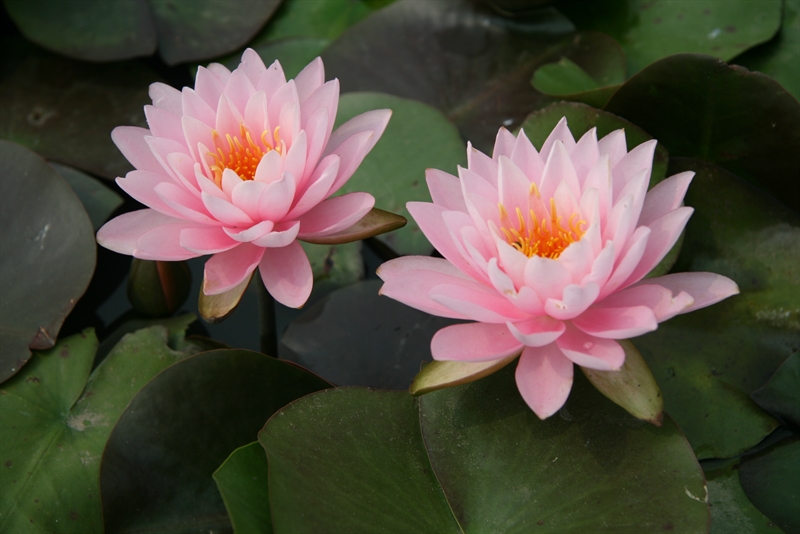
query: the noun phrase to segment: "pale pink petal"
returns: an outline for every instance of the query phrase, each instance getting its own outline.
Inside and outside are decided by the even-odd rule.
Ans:
[[[264,91],[268,99],[272,99],[277,91],[286,84],[286,79],[282,68],[279,62],[277,60],[272,63],[256,84],[256,89]]]
[[[563,297],[560,299],[550,298],[545,301],[545,312],[550,316],[556,319],[563,320],[568,320],[576,317],[581,314],[590,306],[595,302],[599,294],[599,284],[590,282],[584,285],[571,284],[566,286],[563,291]]]
[[[611,241],[617,243],[622,247],[634,230],[636,222],[634,211],[634,199],[632,195],[628,195],[617,203],[613,208],[603,231],[603,241]]]
[[[182,103],[181,92],[172,87],[160,82],[155,82],[149,86],[149,95],[153,103],[153,105],[180,116],[182,113]]]
[[[279,132],[281,140],[281,144],[287,147],[291,147],[294,142],[301,131],[300,103],[296,102],[288,102],[281,110],[278,121]],[[287,151],[283,150],[284,154]]]
[[[254,271],[264,255],[265,249],[246,243],[242,243],[234,248],[214,255],[205,264],[202,290],[207,296],[222,293],[238,285]]]
[[[217,226],[215,227],[207,227],[185,228],[180,232],[179,240],[180,246],[187,250],[201,255],[214,254],[228,250],[238,245],[237,241],[232,239],[223,231],[222,227]]]
[[[613,182],[612,186],[614,194],[614,199],[622,197],[621,191],[629,181],[641,173],[645,173],[644,181],[649,183],[655,149],[657,144],[657,140],[653,139],[639,145],[622,157],[618,163],[612,168]]]
[[[276,301],[288,307],[299,308],[307,301],[312,289],[313,277],[311,267],[306,254],[298,242],[294,241],[286,247],[267,249],[260,263],[259,269],[266,288]]]
[[[527,286],[524,286],[519,289],[517,296],[513,300],[515,306],[522,311],[531,315],[540,315],[544,314],[544,304],[540,298],[534,290]]]
[[[273,132],[268,119],[267,104],[266,94],[262,91],[258,91],[248,100],[244,113],[244,123],[253,136],[254,140],[263,142],[260,135],[265,132],[269,135],[265,135],[271,146]],[[270,148],[266,146],[262,148]]]
[[[156,228],[166,225],[181,222],[180,220],[160,213],[151,209],[143,209],[126,213],[118,216],[104,224],[97,233],[97,240],[99,244],[108,249],[121,254],[132,255],[137,241],[142,235]]]
[[[244,180],[241,179],[236,172],[229,168],[225,168],[222,175],[222,182],[221,186],[223,191],[229,199],[232,197],[234,189],[241,184]]]
[[[306,169],[301,177],[301,184],[305,186],[306,179],[312,174],[324,150],[326,141],[330,131],[330,125],[328,113],[326,109],[320,109],[313,114],[305,124],[304,131],[308,139],[307,144],[307,154],[304,167]]]
[[[641,171],[632,177],[622,189],[619,198],[624,199],[631,196],[631,206],[632,222],[624,233],[618,230],[617,236],[613,240],[618,243],[624,243],[630,237],[636,226],[636,222],[639,218],[649,184],[650,176],[650,171],[648,169]]]
[[[254,221],[243,211],[226,200],[204,193],[201,194],[202,201],[208,211],[211,215],[225,226],[237,228],[242,227],[249,227]]]
[[[297,182],[304,176],[307,152],[307,137],[304,131],[301,131],[289,149],[285,156],[283,163],[283,173],[289,172]]]
[[[211,150],[207,147],[215,147],[212,132],[212,127],[205,123],[192,117],[186,116],[182,116],[182,125],[188,151],[195,159],[196,161],[206,163],[211,156]]]
[[[543,199],[548,199],[553,197],[559,185],[563,182],[567,184],[575,197],[580,197],[580,188],[575,170],[567,150],[564,145],[560,140],[556,140],[554,145],[546,162],[539,188],[540,194]]]
[[[172,153],[167,156],[167,162],[174,175],[178,178],[177,184],[183,187],[195,196],[199,196],[200,190],[196,179],[194,167],[196,164],[193,158],[188,154],[175,152],[177,153]]]
[[[467,168],[478,176],[487,181],[493,188],[497,189],[498,169],[497,162],[482,152],[472,147],[471,143],[467,142]]]
[[[671,290],[661,286],[648,283],[644,285],[635,285],[610,295],[603,300],[596,303],[594,308],[620,308],[640,306],[645,306],[652,310],[658,322],[662,322],[678,314],[686,312],[696,302],[691,296],[683,290],[674,295]]]
[[[328,193],[338,172],[339,162],[339,157],[336,155],[330,155],[323,159],[314,171],[310,178],[305,183],[306,187],[305,191],[295,193],[296,204],[294,205],[286,216],[289,219],[295,219],[300,217],[328,196]]]
[[[448,326],[438,331],[433,337],[431,343],[431,351],[434,359],[439,360],[470,361],[488,361],[505,358],[521,351],[522,345],[513,337],[504,324],[467,323]]]
[[[205,193],[223,199],[228,200],[228,196],[218,187],[216,183],[205,176],[199,163],[196,163],[194,168],[195,174],[195,180],[199,187],[201,193]]]
[[[369,193],[355,192],[325,200],[309,211],[300,218],[301,226],[299,238],[328,235],[342,230],[351,226],[363,218],[373,208],[375,200]]]
[[[323,85],[325,78],[324,67],[321,58],[317,57],[305,67],[301,71],[295,78],[298,93],[301,104],[318,88]]]
[[[444,259],[424,257],[409,256],[395,259],[383,264],[378,270],[378,274],[385,282],[380,290],[380,294],[396,300],[414,308],[438,316],[459,319],[466,319],[465,315],[453,311],[439,303],[430,299],[429,294],[432,288],[442,284],[454,284],[463,283],[469,286],[477,283],[469,279],[464,279],[464,275]]]
[[[201,254],[184,249],[180,244],[180,234],[185,229],[198,227],[197,223],[181,221],[160,226],[142,234],[137,241],[132,255],[138,259],[165,261],[181,261],[200,256]]]
[[[563,333],[566,328],[565,324],[561,321],[544,316],[526,319],[515,323],[507,322],[506,324],[509,330],[519,342],[529,347],[542,347],[550,344],[557,340]]]
[[[493,160],[498,161],[500,156],[510,157],[516,143],[516,137],[504,127],[502,127],[498,130],[492,155]]]
[[[538,184],[541,183],[541,178],[544,167],[544,162],[541,157],[525,134],[524,130],[520,130],[515,146],[511,155],[511,159],[520,170],[525,173],[529,180]]]
[[[654,221],[669,212],[679,207],[694,176],[694,172],[688,171],[670,177],[660,182],[647,193],[639,219],[638,225],[649,225]]]
[[[610,133],[598,141],[598,147],[601,156],[608,155],[609,159],[609,165],[612,170],[627,153],[627,148],[625,134],[623,128]]]
[[[267,235],[272,232],[275,224],[271,221],[261,221],[261,222],[250,227],[244,230],[238,231],[234,229],[227,228],[223,228],[224,233],[231,239],[241,243],[252,242]],[[257,243],[252,243],[258,246],[264,247]]]
[[[263,236],[253,240],[253,244],[270,249],[286,247],[297,238],[300,226],[300,222],[296,222],[284,223],[276,227],[275,231],[270,232]]]
[[[208,70],[224,84],[230,79],[231,72],[228,68],[223,65],[219,63],[210,63],[207,68]]]
[[[504,323],[509,320],[516,321],[524,319],[528,316],[516,308],[507,300],[499,295],[493,290],[481,285],[467,287],[462,283],[456,284],[444,284],[433,287],[430,291],[429,295],[432,300],[472,320],[490,323]]]
[[[296,190],[295,179],[293,175],[289,172],[284,172],[281,178],[268,184],[258,198],[257,212],[260,218],[271,220],[275,222],[282,220],[289,210],[294,198]]]
[[[584,191],[596,190],[597,197],[596,204],[598,208],[599,221],[603,229],[607,223],[608,215],[611,210],[611,179],[612,181],[611,169],[608,155],[601,155],[590,169],[583,184]],[[581,201],[582,209],[584,209],[584,200],[582,197]],[[588,199],[586,208],[588,208]]]
[[[669,251],[678,239],[694,209],[689,207],[680,207],[657,219],[648,226],[651,230],[644,253],[638,265],[626,282],[622,284],[622,288],[638,281],[657,265]]]
[[[282,110],[287,104],[294,103],[299,106],[299,99],[294,80],[290,80],[280,87],[271,98],[267,92],[268,102],[268,117],[271,125],[276,126],[280,124],[280,118]],[[280,134],[283,139],[286,132],[281,131]]]
[[[232,106],[240,114],[244,113],[246,107],[249,100],[257,91],[244,69],[236,69],[231,73],[231,77],[226,84],[223,95],[229,99]]]
[[[644,253],[651,231],[649,227],[643,226],[639,226],[634,232],[626,244],[626,248],[622,252],[617,260],[612,274],[604,285],[598,299],[602,299],[614,292],[628,279],[633,271],[639,263]]]
[[[216,115],[215,129],[222,139],[226,139],[227,135],[238,137],[240,136],[240,131],[244,118],[228,95],[223,94],[220,100]],[[227,141],[222,141],[223,145],[228,145]]]
[[[706,307],[739,293],[739,288],[734,281],[724,276],[707,272],[693,272],[689,273],[676,273],[644,280],[639,284],[653,284],[669,289],[674,295],[685,291],[695,300],[693,304],[679,313],[685,313]]]
[[[169,164],[169,156],[176,153],[188,155],[186,146],[173,140],[165,138],[146,137],[145,140],[153,154],[160,163],[162,168],[176,183],[182,182]]]
[[[451,263],[445,259],[426,256],[406,256],[387,261],[379,266],[376,273],[382,280],[387,281],[396,276],[410,272],[421,271],[431,271],[466,280],[472,280],[459,270]],[[438,283],[447,283],[451,280],[448,279]]]
[[[624,362],[625,356],[624,350],[616,341],[597,337],[586,334],[571,324],[567,324],[567,328],[565,332],[556,342],[563,354],[573,362],[583,367],[605,371],[620,369]]]
[[[199,65],[195,79],[195,91],[212,109],[216,109],[218,105],[220,97],[224,91],[225,85],[214,73]],[[228,76],[231,76],[229,71]]]
[[[126,126],[118,126],[112,131],[111,136],[112,140],[123,155],[136,169],[149,171],[159,173],[165,173],[166,171],[152,152],[149,146],[145,140],[145,136],[150,136],[151,132],[147,129],[138,127]]]
[[[528,263],[528,258],[518,250],[507,243],[505,239],[499,235],[495,225],[491,222],[490,227],[496,250],[497,249],[498,265],[513,281],[515,286],[518,290],[525,285],[524,275],[526,267]]]
[[[540,419],[546,419],[558,411],[565,403],[570,393],[573,380],[573,363],[565,357],[555,343],[542,347],[526,347],[521,354],[515,373],[516,384],[523,399]]]
[[[463,196],[459,178],[448,173],[435,169],[430,168],[426,170],[426,181],[434,204],[439,205],[448,210],[467,211]]]
[[[348,139],[355,135],[365,132],[370,132],[373,134],[372,139],[372,144],[367,150],[368,153],[382,135],[392,115],[392,111],[387,109],[380,110],[374,110],[363,113],[347,121],[333,132],[327,145],[325,154],[335,153],[333,152]]]
[[[550,298],[561,298],[563,294],[564,288],[572,282],[572,278],[571,274],[566,267],[556,260],[537,256],[533,256],[527,260],[524,277],[526,285],[532,288],[539,296],[542,300],[546,300]]]
[[[165,137],[182,144],[186,143],[182,128],[180,116],[155,106],[145,106],[144,109],[149,128],[153,136],[160,137]]]
[[[258,85],[259,83],[267,73],[267,69],[258,53],[249,47],[243,52],[241,61],[239,66],[247,75],[250,81],[254,85]],[[278,79],[282,79],[281,84],[285,83],[285,78],[279,62],[277,60],[270,68],[273,72],[280,73]]]
[[[155,191],[155,187],[162,183],[173,183],[169,176],[148,171],[136,170],[128,173],[125,178],[117,178],[116,181],[120,188],[137,201],[166,215],[172,217],[180,218],[181,217],[160,198]]]
[[[254,179],[267,184],[281,179],[282,171],[283,161],[280,155],[277,151],[270,151],[265,155],[263,156],[256,169]]]
[[[576,145],[576,143],[572,134],[567,125],[566,117],[564,117],[559,122],[545,141],[539,153],[544,162],[550,159],[552,151],[556,144],[560,142],[568,154],[572,152]]]
[[[528,196],[531,191],[531,183],[522,171],[506,156],[500,156],[498,159],[498,190],[500,202],[508,213],[514,215],[518,207],[525,216],[528,212]]]
[[[658,323],[656,316],[648,306],[631,306],[633,307],[615,308],[604,307],[600,308],[591,308],[572,320],[574,325],[587,334],[601,338],[614,339],[621,339],[634,337],[657,329]]]
[[[577,143],[570,156],[582,191],[585,191],[583,185],[589,172],[593,167],[600,156],[596,134],[596,128],[592,128],[584,134]]]
[[[232,203],[246,213],[251,220],[256,221],[267,218],[261,215],[259,211],[260,199],[269,186],[265,183],[253,180],[245,180],[234,186],[230,199]]]
[[[181,218],[208,225],[219,225],[218,221],[211,217],[208,213],[200,199],[185,190],[172,183],[160,183],[155,187],[154,191],[170,209],[179,214]]]
[[[301,105],[301,113],[302,127],[306,129],[308,122],[319,110],[323,109],[327,110],[328,121],[324,138],[326,142],[322,143],[326,145],[330,137],[336,115],[338,110],[339,90],[340,90],[337,78],[324,84],[313,92]]]
[[[434,204],[421,202],[407,202],[407,208],[425,236],[438,252],[445,258],[450,261],[459,269],[465,272],[471,272],[472,268],[467,260],[460,253],[449,230],[445,226],[442,216],[447,210]]]
[[[492,285],[497,292],[502,295],[513,300],[517,294],[517,290],[512,279],[499,267],[498,259],[493,257],[488,260],[487,272]]]
[[[210,127],[214,127],[216,119],[216,113],[192,88],[184,87],[182,91],[182,116],[194,118]]]

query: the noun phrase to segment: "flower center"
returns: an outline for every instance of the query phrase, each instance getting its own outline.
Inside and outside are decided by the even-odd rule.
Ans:
[[[530,208],[527,219],[520,208],[516,208],[516,221],[513,221],[502,204],[498,204],[502,226],[501,230],[508,243],[528,257],[537,256],[555,259],[572,243],[580,240],[585,233],[581,226],[586,225],[586,221],[578,219],[579,215],[574,212],[569,218],[566,227],[561,223],[563,218],[558,215],[555,200],[550,198],[550,214],[541,218]]]
[[[213,160],[210,165],[214,180],[218,187],[222,188],[222,174],[225,169],[232,169],[243,180],[253,180],[257,167],[264,155],[273,149],[283,156],[286,150],[285,143],[280,139],[279,132],[280,127],[276,127],[272,135],[273,143],[270,142],[270,132],[266,130],[262,132],[260,139],[261,143],[254,139],[247,128],[241,123],[239,136],[226,134],[224,139],[216,130],[212,130],[212,134],[215,151],[207,153]]]

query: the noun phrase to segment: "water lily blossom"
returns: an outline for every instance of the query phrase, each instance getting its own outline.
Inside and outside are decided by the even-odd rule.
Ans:
[[[149,87],[153,105],[144,107],[149,129],[124,126],[114,129],[111,139],[136,169],[116,181],[122,189],[149,208],[121,215],[104,225],[97,234],[97,241],[106,248],[142,259],[169,261],[212,255],[205,265],[203,293],[216,296],[238,286],[258,268],[264,284],[276,300],[292,308],[305,304],[312,287],[312,272],[308,258],[297,240],[332,242],[363,219],[374,207],[374,197],[361,191],[331,198],[348,180],[383,133],[392,112],[380,109],[359,115],[332,131],[338,107],[339,85],[337,80],[325,81],[323,63],[318,57],[288,82],[278,61],[267,68],[254,50],[245,50],[239,67],[232,71],[217,63],[198,69],[195,87],[178,90],[158,82]]]
[[[384,263],[377,272],[385,282],[380,293],[433,315],[475,321],[446,327],[436,333],[430,345],[434,359],[467,362],[489,362],[520,355],[516,369],[516,382],[523,399],[540,418],[549,417],[565,403],[573,382],[573,364],[596,370],[618,370],[624,364],[625,352],[616,340],[633,337],[655,330],[659,323],[677,315],[710,305],[739,292],[734,281],[713,273],[695,272],[643,278],[661,261],[679,237],[693,210],[681,204],[694,173],[686,172],[669,177],[648,191],[656,140],[648,141],[627,152],[624,131],[618,129],[598,141],[594,128],[576,142],[563,118],[538,152],[522,130],[517,137],[503,128],[498,132],[492,158],[468,146],[468,168],[458,168],[459,177],[429,168],[426,178],[434,203],[412,202],[407,207],[425,235],[444,258],[406,256]]]

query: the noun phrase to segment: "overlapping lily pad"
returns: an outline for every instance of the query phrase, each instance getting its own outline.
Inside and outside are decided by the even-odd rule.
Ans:
[[[173,350],[168,344],[168,330],[162,326],[154,326],[129,335],[119,342],[105,361],[90,374],[98,343],[93,331],[89,330],[61,341],[49,351],[37,352],[23,371],[0,390],[0,418],[4,423],[0,477],[0,528],[5,532],[96,532],[102,530],[102,516],[99,497],[98,477],[102,452],[112,428],[135,393],[154,375],[172,363],[195,351],[191,345],[181,351]]]
[[[293,365],[259,353],[241,350],[216,350],[196,355],[170,367],[156,377],[133,398],[113,430],[103,455],[100,477],[105,531],[126,532],[148,530],[173,531],[230,529],[230,525],[224,505],[212,478],[213,473],[235,449],[252,441],[268,417],[276,410],[296,398],[329,386],[325,381]]]
[[[800,533],[800,478],[796,477],[800,469],[800,439],[796,436],[774,445],[752,457],[743,460],[740,469],[741,483],[747,496],[757,508],[788,534]]]
[[[739,477],[739,462],[736,458],[723,465],[704,470],[707,483],[712,514],[711,529],[711,534],[727,534],[735,532],[739,534],[774,534],[776,530],[773,523],[753,505],[744,493]]]
[[[798,386],[800,382],[800,352],[794,352],[777,370],[767,383],[761,388],[752,393],[752,398],[764,409],[800,427],[800,390]]]
[[[781,1],[769,0],[754,2],[747,0],[695,0],[691,2],[680,0],[625,0],[609,2],[597,2],[573,0],[558,3],[558,8],[582,30],[597,30],[609,34],[621,43],[629,60],[629,70],[633,74],[653,62],[670,55],[684,53],[698,53],[711,55],[723,60],[729,60],[750,48],[771,38],[781,25]]]
[[[730,277],[740,286],[741,294],[702,310],[673,318],[659,326],[658,330],[633,340],[653,370],[665,399],[665,409],[679,424],[700,458],[737,456],[753,446],[778,426],[778,422],[753,402],[748,395],[768,381],[775,371],[800,345],[797,304],[800,300],[800,216],[741,179],[715,166],[697,160],[672,158],[670,173],[692,170],[697,173],[684,201],[696,210],[687,226],[685,243],[673,271],[711,271]]]
[[[638,125],[665,145],[671,156],[696,157],[716,164],[750,181],[773,195],[796,211],[800,211],[800,161],[795,150],[800,144],[800,103],[774,80],[760,73],[752,73],[740,67],[728,65],[712,58],[694,55],[677,55],[662,60],[646,68],[623,85],[605,106],[606,111],[619,115]]]
[[[25,148],[14,143],[0,141],[0,198],[4,199],[0,219],[3,235],[0,257],[0,325],[0,383],[14,374],[31,358],[29,347],[43,349],[52,347],[64,320],[88,286],[95,266],[96,251],[91,223],[80,201],[67,183],[40,157]]]
[[[669,419],[661,429],[635,420],[595,391],[579,374],[565,410],[552,418],[541,422],[521,400],[514,384],[512,366],[471,384],[430,393],[417,402],[406,394],[355,388],[334,389],[297,400],[273,416],[258,437],[268,456],[271,511],[275,532],[337,531],[348,532],[569,532],[704,532],[708,529],[709,514],[702,473],[685,439]]]
[[[56,163],[50,164],[61,177],[65,179],[80,200],[91,220],[93,228],[96,232],[108,219],[115,210],[123,204],[123,199],[116,193],[92,177],[76,169]]]
[[[264,448],[256,441],[235,450],[221,466],[214,472],[213,476],[225,504],[234,532],[241,533],[272,534],[271,516],[269,505],[268,466]]]

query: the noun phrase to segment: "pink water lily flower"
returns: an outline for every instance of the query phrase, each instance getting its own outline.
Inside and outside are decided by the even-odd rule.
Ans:
[[[385,283],[380,293],[437,316],[477,321],[445,327],[435,334],[431,346],[434,359],[484,363],[521,353],[516,370],[516,383],[523,398],[540,419],[551,416],[566,402],[573,380],[573,364],[597,370],[618,370],[626,357],[617,339],[634,337],[656,329],[660,321],[709,305],[739,292],[735,282],[714,273],[681,273],[642,279],[658,264],[676,242],[693,210],[681,204],[694,173],[686,172],[667,178],[648,191],[656,140],[648,141],[628,152],[623,129],[598,140],[593,128],[576,143],[563,118],[538,153],[522,130],[517,137],[502,128],[497,136],[492,158],[468,146],[468,168],[459,168],[459,178],[431,168],[426,175],[433,203],[411,202],[407,207],[426,236],[445,259],[429,257],[404,257],[382,264],[378,273]]]
[[[339,80],[325,81],[323,63],[318,57],[288,82],[277,60],[268,69],[254,50],[245,50],[239,67],[232,71],[217,63],[198,69],[195,87],[180,91],[159,82],[149,87],[153,105],[144,107],[149,129],[121,126],[112,131],[112,140],[136,169],[117,181],[121,188],[148,208],[115,217],[98,231],[97,241],[106,248],[143,259],[169,261],[212,255],[206,264],[203,291],[207,296],[223,293],[242,283],[258,267],[265,286],[277,301],[294,308],[305,304],[313,283],[309,260],[297,240],[317,240],[337,234],[359,222],[373,208],[374,198],[368,193],[358,192],[330,198],[347,181],[383,133],[392,112],[380,109],[359,115],[332,132],[338,106]]]

